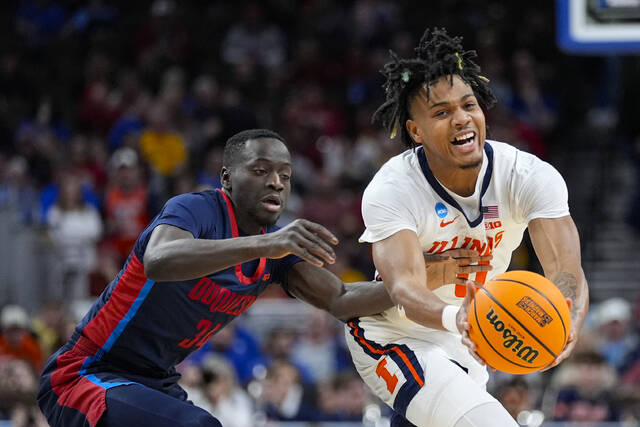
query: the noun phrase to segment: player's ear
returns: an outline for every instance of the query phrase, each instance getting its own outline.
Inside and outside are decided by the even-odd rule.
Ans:
[[[229,191],[231,190],[231,174],[230,169],[225,166],[222,167],[222,168],[220,177],[223,188]]]
[[[415,121],[408,119],[405,124],[406,128],[410,135],[416,143],[423,143],[424,141],[422,137],[421,130]]]

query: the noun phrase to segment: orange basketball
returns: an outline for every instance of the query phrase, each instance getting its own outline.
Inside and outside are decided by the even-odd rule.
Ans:
[[[476,344],[478,353],[492,368],[512,374],[523,374],[536,371],[545,367],[553,361],[563,349],[568,339],[570,327],[570,312],[565,298],[557,287],[550,281],[537,273],[526,271],[512,271],[501,274],[487,283],[478,291],[469,308],[470,337]]]

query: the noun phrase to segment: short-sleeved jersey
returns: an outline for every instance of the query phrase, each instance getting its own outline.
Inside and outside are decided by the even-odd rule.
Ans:
[[[487,273],[477,273],[470,279],[482,282],[504,272],[508,268],[512,253],[519,245],[528,223],[535,218],[559,218],[569,214],[566,185],[558,172],[549,164],[532,155],[507,144],[488,140],[484,147],[483,161],[474,192],[471,196],[462,197],[450,191],[441,184],[430,169],[423,148],[408,150],[392,158],[381,167],[364,192],[362,204],[362,213],[366,228],[360,239],[361,242],[377,242],[405,229],[415,232],[424,252],[437,253],[456,248],[474,249],[484,255],[493,254],[493,270]],[[362,318],[364,322],[375,322],[377,327],[387,327],[414,337],[422,337],[429,341],[441,341],[441,331],[424,327],[407,319],[400,307],[393,307],[381,315]],[[435,294],[449,304],[460,305],[466,289],[451,284],[435,289]],[[366,325],[372,333],[372,325]]]
[[[140,235],[124,267],[96,301],[75,330],[101,349],[82,366],[86,369],[98,369],[102,365],[141,375],[163,376],[189,354],[204,344],[212,335],[249,308],[260,294],[272,283],[286,285],[286,275],[293,264],[303,260],[291,255],[281,259],[260,259],[231,267],[202,278],[192,280],[155,282],[144,274],[143,256],[153,228],[164,223],[189,231],[196,239],[226,239],[240,236],[231,200],[221,190],[179,195],[169,200],[160,212]],[[274,232],[278,227],[269,227],[265,232]]]

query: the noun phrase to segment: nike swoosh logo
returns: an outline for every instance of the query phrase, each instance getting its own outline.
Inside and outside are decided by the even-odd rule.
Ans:
[[[456,216],[450,221],[445,222],[444,220],[441,220],[440,227],[445,227],[453,223],[458,217],[459,216]]]

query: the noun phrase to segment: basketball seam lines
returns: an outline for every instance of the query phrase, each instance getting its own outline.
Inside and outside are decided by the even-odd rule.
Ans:
[[[479,330],[483,337],[485,341],[497,355],[501,357],[508,362],[514,365],[524,368],[529,368],[538,369],[543,367],[546,365],[534,366],[530,366],[522,365],[509,359],[499,352],[491,343],[484,333],[479,323],[477,311],[477,304],[474,304],[474,308],[475,320]]]
[[[518,283],[531,289],[536,292],[541,296],[546,299],[556,312],[561,323],[563,327],[564,334],[564,338],[565,344],[568,336],[566,327],[562,316],[553,302],[551,302],[547,296],[534,287],[526,283],[517,280],[511,279],[500,279],[495,282],[505,281],[514,283]]]
[[[552,351],[541,341],[524,325],[516,318],[488,291],[483,288],[481,289],[507,314],[519,325],[545,349],[549,353],[555,358],[558,356]]]

